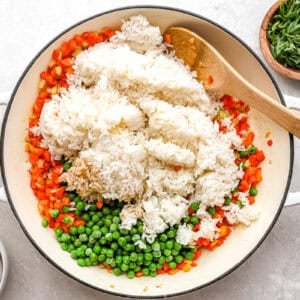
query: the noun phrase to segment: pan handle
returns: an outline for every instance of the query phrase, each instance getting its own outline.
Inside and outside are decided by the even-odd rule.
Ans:
[[[288,108],[292,109],[300,113],[300,98],[292,97],[293,96],[284,95],[284,98],[286,102]],[[297,192],[289,192],[286,199],[285,203],[285,207],[293,206],[295,205],[299,205],[300,203],[300,193],[299,191]],[[300,140],[295,137],[293,138],[296,139],[299,141]],[[297,155],[297,150],[295,154]]]

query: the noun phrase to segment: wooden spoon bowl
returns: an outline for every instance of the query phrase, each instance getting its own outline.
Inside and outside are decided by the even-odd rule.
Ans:
[[[283,76],[286,77],[297,80],[300,80],[300,70],[292,69],[293,68],[286,67],[278,62],[278,61],[274,59],[270,50],[270,44],[267,38],[266,32],[267,30],[268,25],[272,19],[272,18],[278,9],[280,4],[283,0],[279,0],[274,4],[273,4],[266,14],[263,20],[261,25],[259,38],[260,40],[260,47],[263,54],[268,64],[277,72]]]
[[[264,93],[249,82],[234,68],[228,63],[225,59],[211,44],[191,30],[181,27],[170,27],[165,33],[169,35],[171,43],[177,57],[181,59],[189,66],[191,70],[195,71],[199,80],[204,84],[207,91],[214,92],[221,94],[229,94],[240,99],[272,120],[297,137],[300,137],[300,116],[296,114],[279,103],[271,97]],[[212,83],[205,80],[211,76],[213,79]]]

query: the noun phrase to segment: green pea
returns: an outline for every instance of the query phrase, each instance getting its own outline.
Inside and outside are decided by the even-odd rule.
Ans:
[[[90,220],[90,222],[89,220],[86,224],[86,228],[87,227],[91,229],[94,225],[94,222]]]
[[[138,256],[137,253],[133,252],[130,254],[130,261],[134,262],[137,261]]]
[[[124,228],[121,228],[120,231],[121,234],[125,236],[128,235],[128,230]]]
[[[143,232],[143,225],[138,225],[137,232],[140,234],[144,233]]]
[[[75,211],[75,215],[77,216],[81,216],[82,215],[82,211],[77,209]]]
[[[111,249],[107,249],[107,251],[106,256],[110,258],[112,258],[114,255],[114,251]]]
[[[115,240],[119,240],[120,238],[120,233],[118,231],[114,231],[112,234],[112,238]]]
[[[167,256],[171,255],[171,250],[169,249],[165,249],[163,252],[165,256]]]
[[[72,252],[71,250],[71,256],[73,259],[77,259],[78,258],[77,254],[77,250],[73,250]]]
[[[100,254],[98,257],[98,261],[101,262],[103,262],[106,258],[105,254]]]
[[[161,251],[154,251],[152,252],[153,256],[153,257],[157,258],[161,256]]]
[[[248,157],[248,152],[246,151],[239,151],[240,158],[244,158]]]
[[[87,248],[85,252],[85,254],[86,256],[90,256],[93,251],[91,248]]]
[[[165,243],[161,242],[159,243],[160,245],[160,250],[162,251],[166,248]]]
[[[63,230],[59,229],[61,228],[57,228],[54,230],[56,237],[60,237],[63,233]]]
[[[113,222],[109,219],[107,218],[105,219],[104,220],[104,225],[108,227],[110,227],[110,226],[112,223]]]
[[[74,246],[77,247],[81,246],[82,242],[78,239],[77,238],[74,242]]]
[[[148,266],[153,262],[150,260],[145,260],[143,264],[144,266]]]
[[[251,196],[256,196],[258,192],[258,191],[255,187],[251,187],[249,193]]]
[[[151,263],[149,266],[149,270],[151,271],[155,271],[156,269],[156,264],[155,263]]]
[[[157,275],[157,271],[150,271],[150,276],[152,277],[156,277]]]
[[[163,234],[160,235],[159,240],[163,242],[167,241],[168,237],[167,235],[163,233]]]
[[[176,257],[175,255],[175,259],[176,263],[181,263],[183,261],[183,257],[181,255],[177,255]]]
[[[88,237],[87,234],[83,233],[79,235],[79,240],[82,242],[84,242],[88,241]]]
[[[79,225],[77,229],[78,233],[79,234],[85,233],[85,227],[82,225],[80,225],[80,227]]]
[[[183,219],[184,224],[185,223],[189,223],[190,219],[190,217],[189,216],[185,216]]]
[[[100,217],[96,214],[92,216],[92,220],[95,224],[96,223],[100,221]]]
[[[122,274],[122,270],[121,272],[120,268],[116,267],[112,269],[114,270],[113,271],[114,275],[119,276]]]
[[[76,247],[72,244],[68,244],[68,248],[67,251],[70,252],[74,250],[75,248]]]
[[[105,226],[101,228],[101,231],[103,235],[109,234],[108,233],[109,231],[107,227],[105,227]]]
[[[88,227],[85,229],[85,233],[88,235],[90,235],[92,233],[92,229]]]
[[[70,239],[70,235],[66,233],[63,233],[61,236],[62,241],[64,242],[68,242]]]
[[[137,256],[137,261],[138,263],[142,263],[144,259],[144,255],[141,253],[140,252]]]
[[[80,210],[84,210],[85,208],[85,203],[82,201],[78,201],[76,205],[76,209]]]
[[[95,205],[97,204],[91,204],[89,208],[90,211],[94,212],[98,210],[97,206]]]
[[[101,247],[98,245],[94,245],[93,250],[94,253],[98,255],[99,255],[101,251]]]
[[[158,260],[159,265],[160,264],[164,264],[166,260],[165,261],[165,256],[160,256]]]
[[[68,224],[72,221],[70,217],[66,216],[68,217],[64,217],[63,222],[64,224]]]
[[[187,252],[185,256],[186,259],[191,260],[194,258],[194,253],[192,252]]]
[[[199,223],[199,219],[195,216],[192,216],[190,222],[194,225]]]
[[[133,235],[137,234],[138,230],[137,232],[137,228],[133,227],[132,227],[130,231],[130,234]]]
[[[230,198],[226,198],[224,202],[225,207],[226,206],[230,205],[230,204],[232,200]]]
[[[193,211],[197,211],[199,208],[200,204],[197,202],[193,202],[191,205],[191,207]]]
[[[100,230],[100,226],[98,225],[93,225],[92,230],[93,231],[99,231]]]
[[[236,203],[241,209],[243,206],[242,201],[238,200],[237,199]]]
[[[149,268],[142,268],[142,271],[143,275],[148,276],[150,273]]]
[[[134,278],[135,274],[133,270],[129,270],[127,273],[127,277],[130,279]]]
[[[77,197],[74,197],[74,202],[77,204],[80,200],[81,202],[81,198],[79,196],[75,196]]]
[[[174,250],[178,250],[177,251],[181,250],[182,246],[182,245],[176,242],[174,242]]]
[[[109,232],[105,235],[106,240],[111,242],[113,239],[112,234],[113,233]]]
[[[91,262],[93,262],[98,260],[98,257],[96,253],[92,252],[89,257],[90,257]]]
[[[173,261],[173,255],[168,255],[170,256],[166,256],[166,262],[168,262],[168,263],[172,261]]]
[[[45,219],[44,219],[41,221],[41,225],[46,228],[48,225],[48,221]]]
[[[140,235],[136,233],[136,234],[133,235],[131,239],[133,242],[136,242],[141,239],[141,236]]]
[[[77,259],[77,262],[79,266],[86,266],[86,264],[85,259],[81,258]]]
[[[170,240],[169,239],[166,243],[166,248],[169,249],[173,249],[174,245],[174,242]]]
[[[71,226],[70,229],[70,235],[75,236],[76,236],[78,232],[77,227]]]
[[[151,261],[153,258],[152,254],[150,253],[145,253],[144,258],[146,260]]]
[[[170,253],[174,256],[178,255],[179,253],[179,251],[174,249],[170,251],[173,251]]]
[[[256,153],[256,147],[254,146],[250,146],[248,149],[248,154],[251,155],[252,155]]]
[[[112,220],[113,223],[115,224],[119,224],[121,221],[119,217],[118,216],[114,216]]]
[[[97,240],[92,236],[90,234],[89,239],[89,244],[94,245],[95,244]]]
[[[210,215],[214,215],[216,212],[216,211],[215,207],[209,207],[207,210],[207,211]]]
[[[67,171],[72,167],[72,163],[70,162],[65,162],[63,166],[63,170],[66,171]]]
[[[86,222],[90,221],[90,215],[88,213],[84,213],[81,217],[83,221],[84,220]]]
[[[53,218],[57,218],[59,216],[60,212],[58,209],[53,209],[51,213],[51,215]]]
[[[105,245],[106,243],[107,242],[105,237],[103,236],[99,239],[99,243],[102,245]]]
[[[152,245],[152,249],[155,251],[159,251],[160,250],[160,246],[159,242],[154,242]]]
[[[118,240],[119,245],[123,247],[124,246],[126,245],[126,239],[124,237],[120,237]]]
[[[109,215],[110,213],[110,209],[107,207],[103,207],[102,210],[103,215]]]
[[[110,249],[117,250],[118,248],[118,244],[116,242],[112,242],[114,243],[111,243],[110,247],[112,248]]]
[[[175,230],[171,229],[169,229],[167,233],[167,237],[170,238],[175,238],[176,234]]]
[[[175,269],[177,265],[176,262],[172,262],[174,261],[170,262],[169,261],[169,265],[168,263],[170,269]]]
[[[102,236],[102,232],[99,230],[95,230],[94,232],[93,230],[91,235],[94,239],[98,239]]]
[[[129,265],[125,263],[122,263],[120,267],[123,272],[125,272],[129,270]]]
[[[67,243],[63,242],[60,244],[62,250],[66,251],[68,248],[68,247]]]
[[[117,255],[115,259],[115,260],[118,265],[122,264],[123,260],[122,261],[122,256],[121,255]]]
[[[130,262],[129,265],[129,269],[130,269],[134,270],[137,266],[135,262]]]
[[[116,232],[118,229],[118,225],[114,223],[113,222],[110,226],[110,231],[112,232]]]
[[[88,258],[85,258],[85,262],[86,266],[91,266],[91,262],[90,258],[86,257]]]
[[[76,196],[76,194],[72,192],[68,192],[70,193],[67,193],[67,195],[72,201]]]
[[[129,252],[134,250],[134,245],[130,243],[127,243],[124,248],[126,252],[127,250]]]

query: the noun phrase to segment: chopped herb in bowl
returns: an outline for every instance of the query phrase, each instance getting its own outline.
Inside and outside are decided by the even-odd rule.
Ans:
[[[296,69],[300,69],[300,0],[291,0],[287,1],[283,1],[281,2],[277,11],[274,15],[267,27],[267,37],[270,43],[270,49],[272,54],[275,59],[286,67],[290,67]]]

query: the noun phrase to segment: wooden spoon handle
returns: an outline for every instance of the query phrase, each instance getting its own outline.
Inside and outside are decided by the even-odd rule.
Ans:
[[[245,102],[255,109],[261,112],[269,118],[280,125],[285,129],[297,137],[300,137],[300,114],[297,114],[291,110],[290,110],[251,84],[245,79],[235,70],[228,64],[226,67],[232,69],[227,74],[226,79],[226,83],[223,84],[224,89],[229,88],[230,90],[224,90],[225,93],[229,93],[242,100],[245,99]]]

